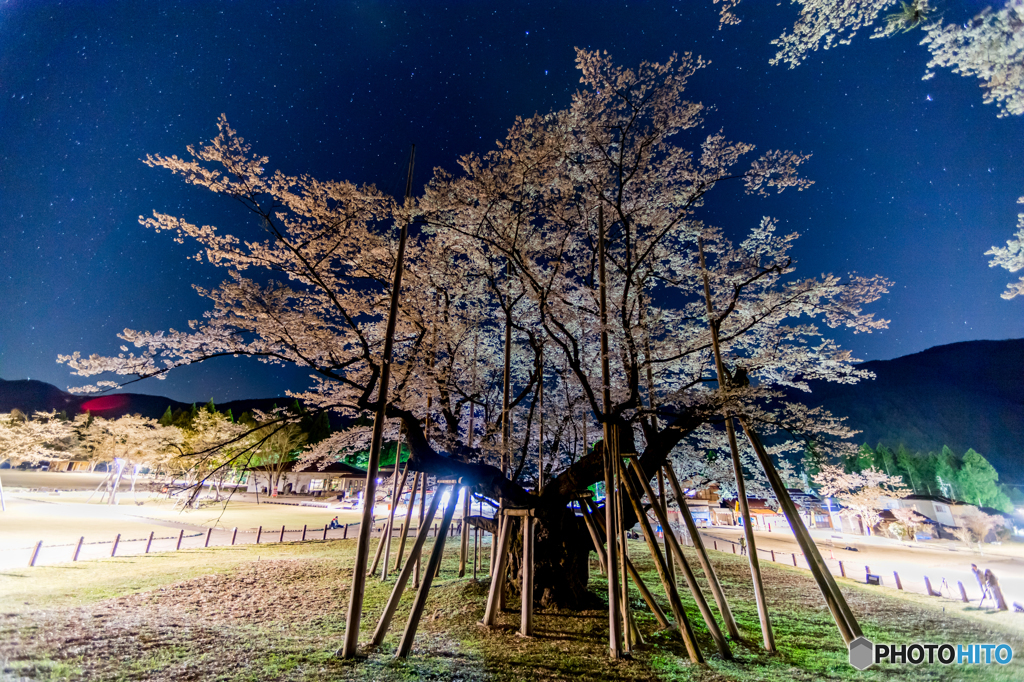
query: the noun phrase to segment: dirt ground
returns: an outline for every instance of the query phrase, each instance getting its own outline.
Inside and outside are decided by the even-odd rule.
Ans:
[[[719,657],[685,587],[682,593],[701,647],[708,656],[708,667],[692,667],[677,634],[659,630],[634,590],[629,601],[646,642],[629,661],[610,662],[607,657],[607,609],[601,600],[604,581],[593,571],[594,608],[577,611],[537,611],[535,638],[518,638],[518,601],[512,599],[494,631],[480,627],[487,584],[455,576],[457,550],[450,544],[441,578],[435,583],[409,660],[394,661],[399,635],[408,617],[411,592],[405,596],[382,648],[352,662],[333,656],[342,640],[349,593],[352,541],[324,543],[322,555],[294,559],[254,557],[227,572],[168,582],[162,586],[73,606],[47,607],[45,596],[21,611],[0,614],[0,653],[5,675],[41,680],[262,680],[557,680],[566,679],[613,680],[657,679],[748,680],[886,679],[892,670],[857,673],[846,664],[846,650],[807,572],[780,566],[765,566],[766,589],[780,651],[775,657],[763,654],[745,559],[720,553],[712,557],[745,641],[733,644],[733,660]],[[844,582],[844,591],[866,634],[876,641],[1009,641],[1016,652],[1024,651],[1024,624],[1016,630],[963,618],[955,603],[922,604]],[[903,680],[937,679],[1020,680],[1024,666],[1020,660],[988,671],[918,667],[899,672]],[[369,580],[361,641],[367,641],[392,585]],[[649,585],[658,582],[639,542],[633,548],[634,559]]]

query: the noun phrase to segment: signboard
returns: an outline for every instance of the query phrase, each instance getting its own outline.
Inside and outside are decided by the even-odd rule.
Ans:
[[[324,488],[324,479],[311,479],[310,484],[310,491],[322,491]]]

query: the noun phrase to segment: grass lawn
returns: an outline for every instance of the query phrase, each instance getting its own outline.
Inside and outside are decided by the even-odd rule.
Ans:
[[[0,576],[0,655],[6,676],[24,675],[36,680],[547,680],[570,679],[605,680],[882,680],[898,674],[901,680],[1024,680],[1024,615],[971,611],[954,601],[916,596],[839,580],[868,638],[878,642],[1009,643],[1019,657],[1007,666],[888,666],[859,673],[847,664],[847,652],[808,572],[771,564],[763,567],[779,653],[771,657],[761,652],[759,631],[745,559],[722,553],[711,555],[746,641],[733,644],[734,660],[718,658],[685,586],[680,592],[709,665],[690,666],[677,632],[659,631],[635,589],[629,599],[646,642],[629,661],[612,662],[607,659],[607,611],[602,600],[605,584],[596,570],[592,572],[593,608],[581,611],[538,610],[535,614],[536,638],[518,637],[518,600],[512,597],[495,630],[480,628],[487,583],[457,578],[457,539],[450,540],[440,580],[434,583],[410,659],[399,663],[392,659],[411,604],[411,590],[404,598],[383,647],[353,662],[333,657],[343,638],[355,544],[354,540],[216,548],[3,572]],[[368,580],[361,641],[368,640],[393,583]],[[641,543],[630,551],[645,580],[657,594],[658,581]]]

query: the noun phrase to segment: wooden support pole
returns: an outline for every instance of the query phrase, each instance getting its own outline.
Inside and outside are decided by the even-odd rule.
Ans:
[[[522,557],[523,569],[521,616],[520,635],[526,637],[531,637],[533,633],[534,570],[534,534],[536,519],[531,515],[523,518],[523,553]]]
[[[683,572],[686,581],[719,652],[726,659],[731,658],[731,651],[713,615],[690,567],[674,535],[672,533],[669,543],[671,551]],[[667,525],[667,519],[664,515],[664,509],[658,502],[636,458],[629,458],[636,476],[627,478],[629,485],[627,491],[631,489],[639,501],[640,491],[635,488],[634,478],[639,481],[644,492],[652,502],[652,508],[663,527]],[[692,635],[688,619],[682,613],[681,604],[679,608],[680,613],[675,614],[685,641],[686,635],[684,628]],[[671,601],[673,593],[677,594],[674,599],[679,600],[674,581],[669,584],[671,591],[667,589]],[[699,663],[702,659],[696,660],[691,652],[691,660]],[[667,580],[667,570],[664,580]],[[696,650],[696,644],[692,647]]]
[[[762,444],[759,437],[744,417],[740,417],[739,422],[755,451],[778,501],[793,530],[797,541],[804,553],[809,559],[809,567],[844,640],[847,644],[863,634],[842,594],[820,556],[816,546],[811,539],[782,480]]]
[[[375,647],[381,644],[389,628],[395,612],[426,542],[428,525],[420,523],[417,535],[410,550],[410,558],[401,569],[388,601],[381,616],[369,646]],[[440,495],[435,494],[428,512],[428,524],[433,520],[440,502]]]
[[[719,580],[708,555],[706,548],[697,528],[677,477],[670,465],[666,464],[661,470],[665,472],[674,494],[689,535],[691,536],[693,546],[697,554],[698,560],[708,580],[710,589],[725,623],[729,636],[736,640],[740,639],[738,628],[727,602]],[[648,483],[644,491],[651,491]],[[639,479],[644,477],[638,473]]]
[[[473,531],[474,535],[474,541],[473,558],[472,562],[473,566],[473,581],[478,579],[477,575],[479,567],[480,534],[480,530],[479,527],[474,527]]]
[[[669,577],[665,559],[662,555],[654,533],[647,516],[643,509],[640,493],[629,476],[623,476],[624,489],[640,522],[644,537],[667,596],[678,628],[692,662],[697,663],[703,663],[703,658],[698,646],[690,623],[683,609],[676,585]],[[659,503],[652,497],[651,501],[656,507]],[[663,509],[659,508],[659,517],[663,515]],[[637,466],[636,461],[632,460],[633,467]],[[729,652],[727,646],[724,651]]]
[[[629,573],[626,565],[628,558],[628,548],[626,532],[624,525],[624,504],[622,492],[624,488],[618,433],[618,427],[611,428],[612,438],[612,450],[614,454],[615,480],[615,514],[617,526],[616,533],[619,544],[619,574],[621,582],[621,610],[623,621],[623,653],[631,656],[634,640],[635,624],[631,616],[629,605]]]
[[[424,523],[424,516],[425,502],[428,486],[428,475],[424,472],[422,478],[422,485],[419,504],[419,516],[418,521],[419,527],[428,528],[430,524],[429,522]],[[414,587],[418,588],[420,584],[420,557],[417,557],[415,562],[414,575]]]
[[[608,335],[607,292],[605,253],[605,232],[603,206],[599,206],[598,221],[599,225],[598,246],[600,331],[600,342],[602,377],[602,392],[603,458],[605,489],[605,523],[608,578],[609,632],[609,649],[612,660],[622,658],[622,642],[618,566],[618,560],[614,533],[618,525],[615,512],[614,461],[610,447],[611,425],[608,420],[612,409],[610,387],[610,356]]]
[[[748,560],[763,637],[763,641],[766,651],[773,654],[776,650],[773,631],[768,615],[749,510],[742,467],[733,424],[728,409],[724,410],[726,431],[730,448],[737,493],[748,551]],[[719,341],[719,328],[720,320],[716,318],[712,302],[709,277],[706,266],[702,239],[698,238],[699,258],[702,274],[705,305],[711,337],[718,381],[718,391],[723,398],[727,397],[729,390],[729,376],[725,368]],[[727,627],[732,637],[739,638],[735,622],[730,612],[727,617],[728,606],[724,606],[724,595],[720,597],[721,589],[720,584],[714,592],[716,600],[725,618]],[[681,499],[679,504],[685,504],[685,499]]]
[[[632,562],[627,558],[626,564],[630,577],[640,592],[649,609],[659,622],[659,626],[663,629],[670,628],[671,624],[664,612],[658,604],[649,589],[643,581]],[[600,517],[592,513],[588,506],[593,503],[589,500],[581,500],[581,508],[584,512],[584,519],[597,551],[599,563],[603,572],[606,559],[603,545],[599,539],[603,532],[600,526]]]
[[[606,558],[603,544],[599,538],[599,533],[595,521],[591,516],[589,506],[590,500],[581,500],[580,506],[583,512],[584,523],[588,530],[598,558],[600,569],[603,575],[607,575]]]
[[[497,555],[494,569],[491,573],[491,581],[482,625],[493,627],[496,622],[496,618],[499,607],[500,595],[504,590],[505,577],[506,557],[511,527],[511,522],[507,518],[500,526],[497,546]]]
[[[388,576],[388,566],[390,562],[390,550],[393,533],[394,518],[396,513],[398,502],[403,494],[409,468],[407,463],[400,481],[397,485],[392,497],[391,509],[389,513],[383,558],[383,563],[381,571],[381,582],[385,581]],[[396,455],[396,474],[397,472],[397,462],[400,455],[401,439],[398,444],[399,449]]]
[[[468,541],[469,537],[468,524],[468,520],[470,513],[470,506],[471,504],[469,487],[465,487],[463,494],[463,511],[461,526],[459,569],[458,577],[463,578],[466,572],[466,566],[468,555]]]
[[[666,494],[664,470],[659,467],[657,474],[659,490],[659,498],[663,507],[666,519],[668,519],[668,498]],[[671,552],[669,546],[669,541],[664,535],[674,532],[670,526],[662,526],[663,530],[664,555],[671,558]],[[670,580],[675,581],[675,568],[674,561],[668,560],[666,566]],[[648,366],[648,373],[652,370]],[[684,499],[683,504],[686,504]]]
[[[401,227],[387,326],[382,354],[377,404],[372,432],[365,487],[364,506],[357,545],[344,642],[341,652],[341,657],[350,658],[356,655],[361,621],[369,547],[381,447],[392,365],[392,354],[401,290],[405,250],[408,237],[408,220]],[[406,205],[411,205],[412,177],[416,149],[412,146],[406,188]]]
[[[151,531],[150,533],[145,547],[144,554],[149,554],[150,550],[154,536],[154,531]],[[84,540],[84,537],[81,539]],[[77,551],[76,554],[77,556]]]
[[[457,487],[453,487],[442,521],[440,531],[437,535],[426,569],[424,580],[415,597],[407,624],[395,656],[397,658],[406,658],[410,652],[417,628],[423,612],[432,582],[442,558],[448,530],[457,505]],[[435,496],[440,494],[435,490]]]

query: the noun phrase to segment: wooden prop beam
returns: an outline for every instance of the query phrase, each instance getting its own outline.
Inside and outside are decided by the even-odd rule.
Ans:
[[[762,632],[765,650],[769,653],[776,653],[776,648],[773,629],[768,612],[753,529],[745,487],[745,483],[732,418],[726,418],[726,429],[732,455],[734,474],[736,481],[738,498],[747,546],[748,562],[755,593],[755,600]]]
[[[722,657],[729,660],[732,656],[730,649],[697,582],[696,578],[677,541],[674,534],[669,534],[670,540],[670,548],[683,571],[687,583],[711,635]],[[645,475],[640,468],[636,458],[631,458],[631,463],[644,492],[652,502],[652,508],[655,512],[659,522],[664,527],[668,525],[662,506],[658,504]]]
[[[414,476],[410,498],[407,508],[406,519],[401,531],[399,546],[396,556],[396,560],[394,570],[400,570],[402,566],[402,558],[409,530],[410,529],[413,510],[417,495],[417,489],[419,486],[421,478],[421,472],[416,471]]]
[[[662,468],[659,468],[657,473],[659,489],[659,495],[665,514],[668,519],[668,498],[666,494],[664,472]],[[670,580],[675,581],[675,568],[674,561],[666,561]],[[664,552],[666,557],[670,557],[671,553],[668,539],[664,537]],[[670,526],[668,527],[663,526],[663,536],[674,532]]]
[[[532,637],[533,633],[534,570],[534,541],[536,518],[531,514],[523,517],[523,573],[520,635],[526,637]]]
[[[600,342],[602,377],[603,461],[605,485],[605,523],[608,578],[609,632],[609,651],[611,659],[621,659],[623,640],[621,625],[618,562],[615,533],[618,526],[615,511],[614,461],[610,448],[611,425],[608,420],[611,412],[610,373],[610,356],[608,335],[607,292],[605,254],[605,231],[603,206],[599,206],[598,219],[599,234],[598,243],[600,331]]]
[[[511,529],[511,519],[504,519],[500,526],[496,552],[497,558],[491,574],[491,582],[482,625],[493,627],[496,622],[496,616],[499,609],[500,596],[504,589],[506,561],[506,555]]]
[[[690,623],[683,609],[675,583],[669,579],[665,558],[662,556],[648,518],[643,508],[639,492],[628,476],[623,476],[624,487],[632,505],[635,513],[640,522],[644,537],[667,596],[680,633],[688,652],[690,659],[693,663],[703,663],[704,659],[699,649]]]
[[[707,577],[710,588],[723,618],[730,636],[735,640],[741,640],[737,625],[726,600],[725,596],[704,544],[700,536],[690,510],[674,472],[667,463],[663,469],[667,473],[687,529],[691,537],[701,566]]]
[[[380,646],[389,628],[399,602],[407,586],[417,560],[421,554],[429,533],[429,528],[435,516],[440,502],[441,496],[435,493],[430,506],[426,523],[421,523],[410,552],[409,560],[401,570],[378,624],[370,644],[371,647]]]
[[[738,417],[741,425],[756,453],[777,498],[788,520],[800,547],[808,561],[809,567],[844,640],[847,644],[863,634],[842,594],[824,563],[817,548],[806,529],[786,488],[755,431],[744,417]]]
[[[630,577],[636,585],[651,612],[655,615],[661,629],[667,629],[672,626],[665,614],[640,576],[631,560],[627,560],[627,567]],[[603,568],[606,559],[603,546],[600,542],[599,538],[602,532],[599,527],[600,518],[589,513],[586,505],[581,505],[585,511],[584,518],[597,550],[599,562]]]
[[[406,658],[411,650],[412,645],[426,602],[432,582],[442,558],[448,532],[457,504],[457,488],[453,488],[442,521],[441,527],[435,539],[423,582],[416,594],[408,621],[396,654],[396,658]],[[435,497],[439,496],[440,485],[435,492]]]
[[[469,538],[468,525],[467,521],[470,514],[470,508],[471,504],[469,487],[467,487],[463,495],[463,513],[461,525],[460,550],[459,570],[458,577],[463,578],[466,572],[466,566],[468,555],[468,542]]]
[[[399,481],[399,468],[396,460],[395,477],[388,519],[385,525],[385,532],[378,546],[373,563],[369,572],[371,575],[375,572],[381,557],[384,559],[381,574],[381,582],[385,581],[388,574],[388,566],[390,562],[390,547],[394,529],[393,525],[397,506],[397,501],[404,487],[408,472],[408,463]],[[401,440],[398,442],[400,448]]]
[[[364,507],[358,538],[344,642],[341,652],[341,657],[350,658],[356,655],[357,651],[364,595],[369,546],[380,454],[383,440],[383,432],[390,380],[395,330],[400,300],[405,251],[408,238],[408,220],[401,229],[384,344],[382,354],[378,396],[372,433],[365,488]],[[415,150],[413,145],[410,157],[406,188],[406,204],[411,205],[412,175],[414,166]]]

